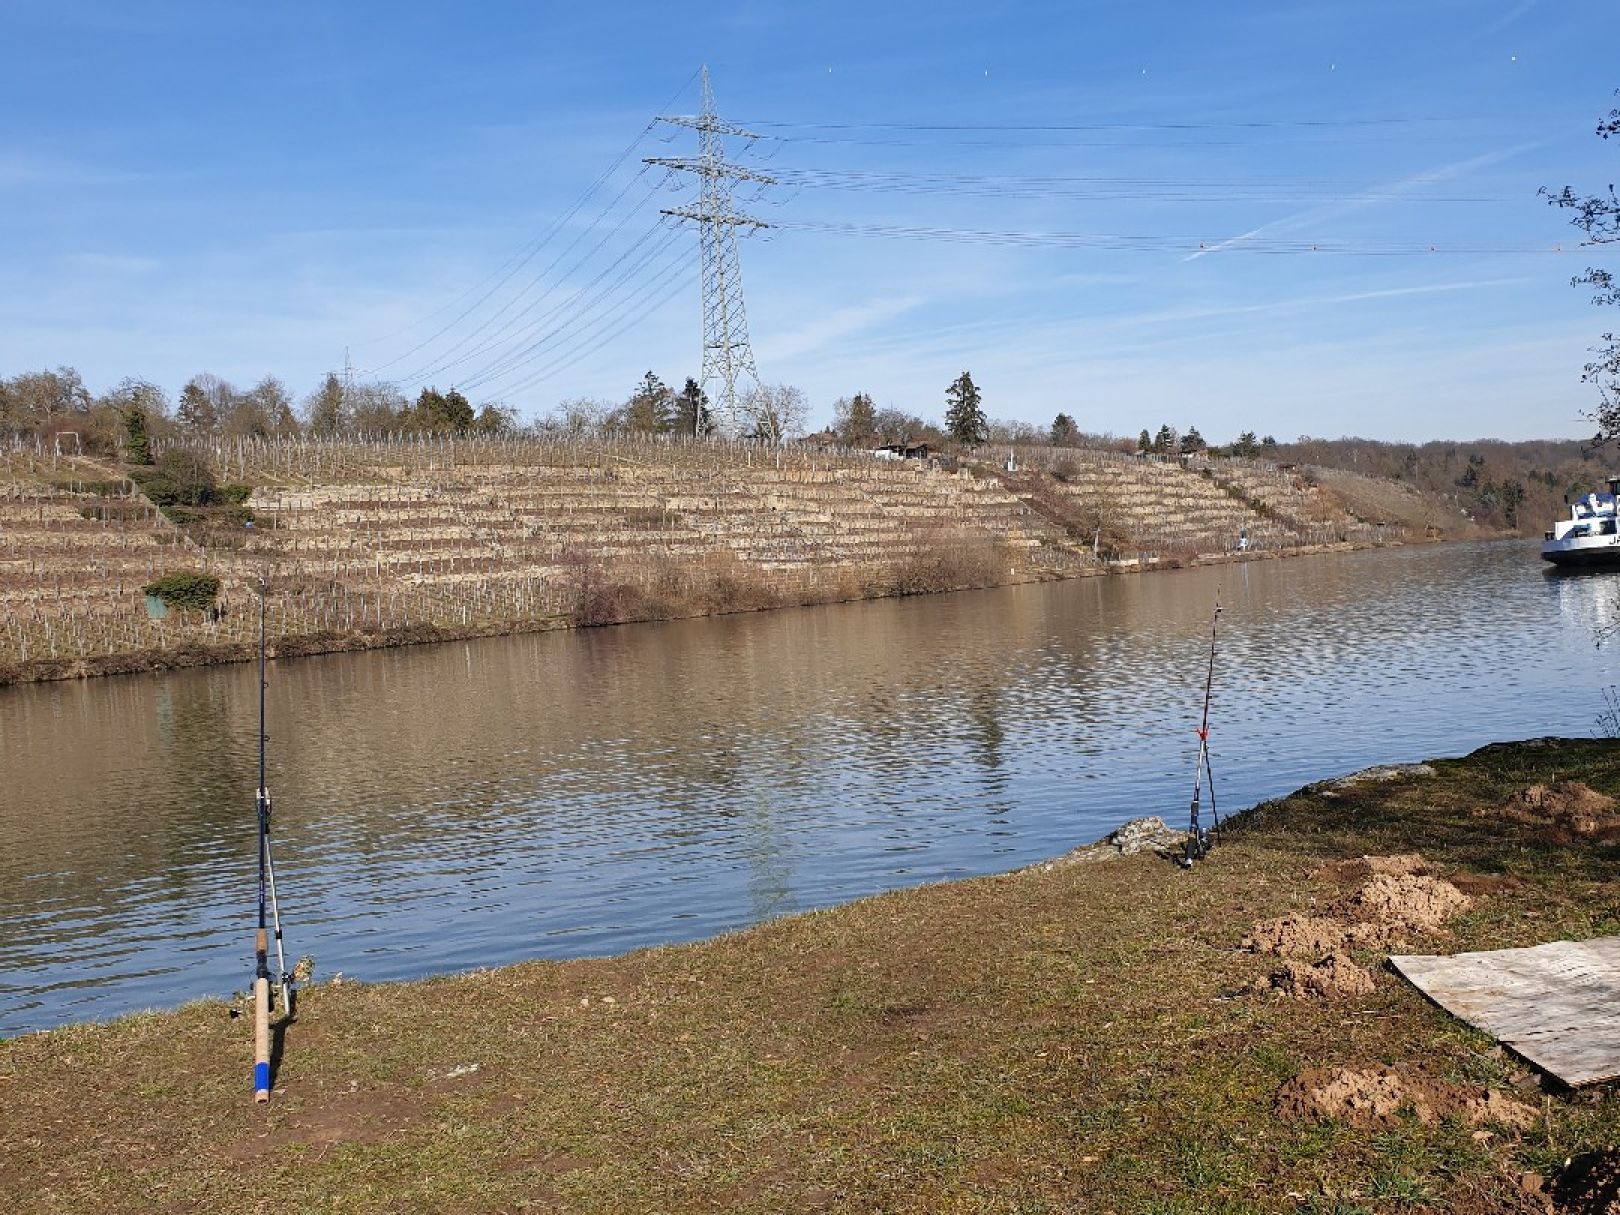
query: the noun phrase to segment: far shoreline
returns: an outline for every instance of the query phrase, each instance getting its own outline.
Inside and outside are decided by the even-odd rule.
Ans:
[[[998,581],[928,590],[817,598],[759,606],[734,607],[719,611],[631,617],[579,625],[558,616],[464,626],[426,624],[394,628],[359,627],[340,633],[315,633],[274,639],[267,648],[267,658],[276,660],[389,649],[449,642],[793,610],[802,608],[888,600],[1106,577],[1145,575],[1218,566],[1386,549],[1480,542],[1480,537],[1456,538],[1440,537],[1368,542],[1349,541],[1240,552],[1200,554],[1191,562],[1149,556],[1146,562],[1134,559],[1099,566],[1021,576]],[[37,684],[156,673],[254,661],[258,650],[245,642],[120,652],[80,659],[33,659],[0,667],[0,689]],[[1504,541],[1520,537],[1485,538]]]

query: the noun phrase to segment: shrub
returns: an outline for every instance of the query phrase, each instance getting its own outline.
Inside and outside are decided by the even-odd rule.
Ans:
[[[161,508],[175,506],[204,506],[213,504],[217,498],[218,488],[211,469],[203,460],[185,450],[171,450],[164,453],[152,472],[137,471],[131,474],[150,499]]]
[[[142,587],[144,594],[158,597],[169,608],[182,611],[203,611],[213,606],[221,587],[219,577],[192,571],[171,571]]]

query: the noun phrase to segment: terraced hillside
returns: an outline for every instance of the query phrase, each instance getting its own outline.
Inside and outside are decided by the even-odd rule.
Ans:
[[[1231,553],[1244,535],[1251,551],[1287,551],[1330,544],[1391,542],[1425,534],[1399,520],[1358,518],[1307,475],[1261,464],[1221,462],[1197,468],[1094,451],[1019,452],[1015,464],[882,462],[865,453],[632,439],[407,438],[384,441],[245,441],[188,445],[222,481],[248,486],[252,528],[178,527],[148,501],[121,468],[16,445],[0,459],[0,681],[218,660],[247,654],[257,628],[257,580],[270,579],[269,632],[283,654],[937,590],[1084,574]],[[174,568],[207,571],[223,580],[218,612],[149,618],[142,585]]]

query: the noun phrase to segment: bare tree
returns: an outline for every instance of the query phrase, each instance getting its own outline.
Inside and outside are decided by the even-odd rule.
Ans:
[[[616,406],[600,399],[580,397],[563,401],[542,420],[541,429],[576,436],[606,433],[611,428]]]
[[[1595,357],[1584,367],[1583,381],[1596,385],[1599,405],[1592,416],[1598,428],[1593,445],[1603,445],[1620,438],[1620,340],[1614,332],[1606,332],[1592,352]],[[1586,235],[1585,245],[1608,244],[1620,241],[1620,198],[1611,182],[1605,191],[1583,196],[1567,186],[1555,193],[1544,188],[1542,192],[1554,206],[1575,212],[1570,222]],[[1611,270],[1593,267],[1573,279],[1571,285],[1589,287],[1593,292],[1592,303],[1602,306],[1620,306],[1620,284]],[[1599,122],[1595,133],[1605,140],[1620,136],[1620,108],[1614,108]]]
[[[752,423],[751,437],[774,444],[784,443],[789,438],[803,433],[808,414],[807,402],[801,389],[788,385],[761,385],[755,385],[742,402],[744,416]]]
[[[62,366],[55,370],[25,373],[0,381],[0,427],[19,430],[28,429],[66,415],[87,413],[91,404],[91,397],[78,372],[72,368]]]

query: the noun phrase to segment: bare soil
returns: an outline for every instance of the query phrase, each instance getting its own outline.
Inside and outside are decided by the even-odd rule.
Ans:
[[[1408,1116],[1427,1126],[1447,1117],[1457,1118],[1470,1126],[1493,1125],[1508,1131],[1523,1131],[1533,1126],[1539,1117],[1534,1107],[1480,1086],[1461,1085],[1425,1075],[1414,1069],[1370,1064],[1350,1067],[1307,1069],[1288,1081],[1278,1091],[1275,1104],[1277,1115],[1287,1121],[1331,1118],[1360,1129],[1388,1128]]]
[[[1578,780],[1566,780],[1548,784],[1534,784],[1513,795],[1498,807],[1479,811],[1483,815],[1496,815],[1519,823],[1542,828],[1548,838],[1560,842],[1620,839],[1620,808],[1614,798],[1596,791]]]
[[[1431,933],[1443,927],[1447,921],[1472,906],[1473,900],[1445,879],[1413,874],[1377,873],[1340,904],[1336,910],[1351,923],[1350,936],[1359,940],[1396,942],[1416,933]]]
[[[1288,959],[1281,969],[1273,973],[1266,982],[1269,988],[1295,999],[1322,999],[1369,994],[1376,986],[1372,973],[1354,962],[1347,954],[1334,951],[1313,964]]]
[[[1257,922],[1242,942],[1247,951],[1288,957],[1319,958],[1336,952],[1345,943],[1347,925],[1338,920],[1319,916],[1291,914]]]
[[[1451,918],[1472,906],[1473,899],[1448,880],[1428,875],[1431,865],[1421,854],[1410,853],[1385,856],[1365,856],[1322,866],[1312,875],[1316,883],[1340,886],[1359,882],[1351,893],[1327,901],[1326,914],[1298,913],[1258,921],[1243,938],[1242,947],[1249,952],[1305,959],[1328,959],[1348,948],[1394,945],[1415,934],[1438,932]],[[1298,995],[1332,994],[1335,984],[1309,979],[1309,969],[1286,968],[1273,976],[1277,986]],[[1352,990],[1360,988],[1358,980],[1347,980]]]
[[[1557,1211],[1569,1215],[1620,1215],[1620,1149],[1601,1152],[1585,1153],[1575,1157],[1560,1172],[1551,1189],[1551,1195]]]

